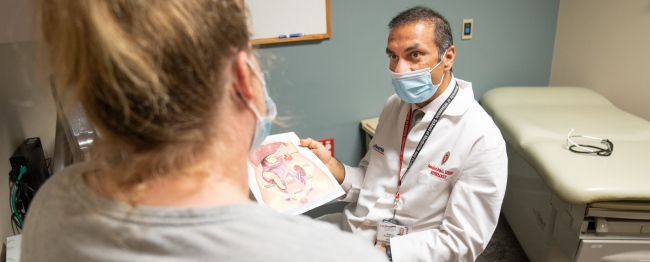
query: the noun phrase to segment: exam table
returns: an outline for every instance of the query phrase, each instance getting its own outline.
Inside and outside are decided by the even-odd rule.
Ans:
[[[482,97],[481,104],[500,129],[506,142],[509,161],[508,183],[502,211],[529,258],[532,262],[557,261],[591,262],[598,261],[650,261],[650,122],[620,110],[602,96],[585,88],[569,87],[505,87],[491,90]],[[612,156],[600,156],[577,154],[566,149],[567,136],[573,127],[575,134],[606,138],[614,143]]]

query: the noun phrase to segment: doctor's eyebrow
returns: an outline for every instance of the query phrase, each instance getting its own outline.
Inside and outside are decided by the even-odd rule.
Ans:
[[[410,46],[403,51],[406,53],[407,53],[414,50],[419,48],[420,46],[420,44],[418,43],[411,46]],[[395,52],[388,48],[386,48],[386,54],[393,55],[391,54],[395,54]]]
[[[405,49],[404,52],[407,53],[416,49],[419,48],[420,44],[418,43],[419,44],[415,44]]]

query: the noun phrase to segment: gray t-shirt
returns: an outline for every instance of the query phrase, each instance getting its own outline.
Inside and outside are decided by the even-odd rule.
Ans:
[[[21,260],[25,262],[36,261],[249,261],[386,261],[386,255],[373,248],[372,244],[351,234],[342,232],[332,225],[302,216],[289,216],[280,214],[269,208],[255,203],[237,204],[206,208],[180,208],[141,206],[132,207],[126,204],[107,199],[95,193],[84,183],[82,174],[93,167],[89,163],[69,167],[51,177],[39,191],[30,207],[22,237]]]

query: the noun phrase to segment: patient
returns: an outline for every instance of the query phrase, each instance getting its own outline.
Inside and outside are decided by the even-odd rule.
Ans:
[[[250,202],[247,181],[247,154],[260,144],[271,125],[265,125],[274,115],[272,100],[268,97],[260,68],[252,57],[248,30],[241,2],[229,0],[154,1],[112,0],[95,1],[77,0],[33,1],[46,47],[61,93],[82,103],[89,119],[102,137],[96,142],[103,149],[94,161],[71,166],[57,173],[40,189],[29,210],[22,239],[21,261],[383,261],[386,257],[365,242],[330,225],[302,217],[282,215],[265,206]]]

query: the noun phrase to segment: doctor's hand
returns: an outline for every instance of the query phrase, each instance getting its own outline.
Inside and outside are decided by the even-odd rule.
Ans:
[[[323,144],[314,140],[310,138],[300,140],[301,145],[310,149],[327,167],[333,175],[339,184],[341,184],[345,177],[345,170],[343,165],[339,161],[334,158],[329,150],[325,148]]]

